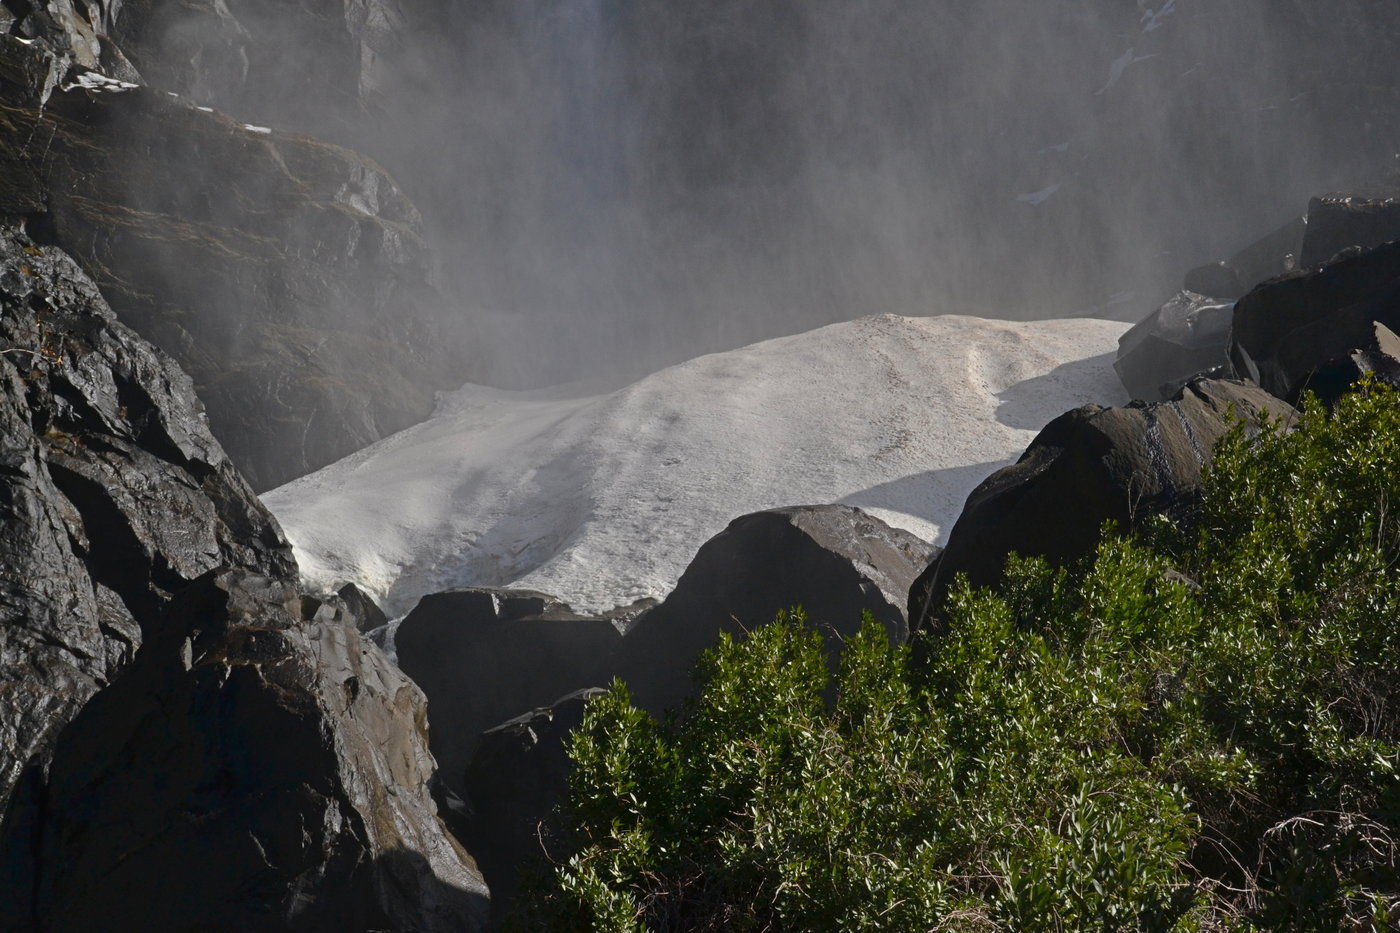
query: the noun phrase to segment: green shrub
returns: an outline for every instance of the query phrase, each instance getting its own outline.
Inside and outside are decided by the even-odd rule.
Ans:
[[[919,646],[919,666],[871,621],[844,648],[832,703],[822,642],[795,610],[739,643],[726,637],[699,663],[696,697],[678,717],[661,724],[633,707],[622,684],[591,704],[570,748],[576,764],[567,816],[571,855],[526,904],[528,924],[576,930],[1011,930],[1388,929],[1397,912],[1400,823],[1400,514],[1400,404],[1392,391],[1367,383],[1332,414],[1311,405],[1297,426],[1272,425],[1253,438],[1240,428],[1220,443],[1194,527],[1159,525],[1137,540],[1108,535],[1083,568],[1055,571],[1038,560],[1014,560],[997,590],[954,589],[946,635]]]

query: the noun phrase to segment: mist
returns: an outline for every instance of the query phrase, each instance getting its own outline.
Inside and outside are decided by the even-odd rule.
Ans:
[[[1378,36],[1395,29],[1400,15],[1368,0],[765,0],[478,0],[454,3],[401,0],[395,22],[366,23],[358,68],[309,58],[318,44],[278,33],[276,9],[235,11],[264,61],[220,86],[195,89],[211,103],[255,122],[304,128],[363,150],[382,161],[423,212],[439,259],[444,321],[472,381],[516,388],[649,371],[685,358],[869,314],[968,314],[1019,319],[1084,315],[1137,319],[1168,298],[1190,267],[1229,254],[1303,212],[1310,195],[1383,177],[1397,146],[1396,80]],[[371,106],[349,111],[329,99],[336,81],[372,83]],[[171,26],[166,40],[185,44],[206,19]]]

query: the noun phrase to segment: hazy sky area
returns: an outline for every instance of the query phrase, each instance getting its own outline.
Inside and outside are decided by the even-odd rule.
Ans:
[[[476,380],[517,387],[650,369],[698,354],[881,311],[917,315],[949,312],[1021,318],[1090,314],[1143,315],[1169,296],[1191,266],[1227,255],[1304,211],[1308,196],[1381,177],[1397,147],[1396,67],[1388,56],[1400,4],[1360,0],[688,0],[399,0],[408,35],[376,63],[383,92],[375,112],[347,125],[326,119],[324,102],[295,99],[295,76],[219,101],[256,121],[293,123],[347,142],[380,158],[423,210],[441,261],[450,315]],[[308,68],[304,43],[286,61]]]

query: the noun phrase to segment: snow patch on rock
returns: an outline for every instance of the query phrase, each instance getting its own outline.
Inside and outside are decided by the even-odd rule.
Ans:
[[[551,592],[585,612],[600,611],[644,597],[665,597],[700,545],[741,514],[789,504],[852,504],[932,542],[952,526],[968,493],[989,473],[1014,459],[1049,419],[1083,403],[1121,404],[1126,398],[1112,370],[1113,352],[1126,324],[1079,318],[1024,323],[955,316],[915,318],[883,314],[695,359],[621,387],[567,387],[514,393],[473,385],[444,396],[433,418],[264,496],[292,541],[308,587],[319,591],[352,580],[394,615],[406,611],[424,594],[459,585],[515,586]]]

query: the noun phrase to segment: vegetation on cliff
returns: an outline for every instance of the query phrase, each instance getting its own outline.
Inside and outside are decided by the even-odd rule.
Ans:
[[[1296,425],[1273,424],[1255,438],[1238,429],[1223,441],[1190,527],[1160,522],[1134,539],[1107,534],[1091,559],[1066,572],[1015,559],[999,588],[955,593],[943,633],[895,647],[871,624],[847,644],[833,685],[820,640],[795,611],[741,642],[724,638],[698,668],[697,695],[682,715],[662,724],[632,706],[621,683],[593,703],[572,742],[574,762],[564,855],[525,906],[525,924],[583,930],[1147,930],[1388,928],[1400,914],[1400,572],[1400,397],[1370,382],[1329,412],[1313,403]]]

